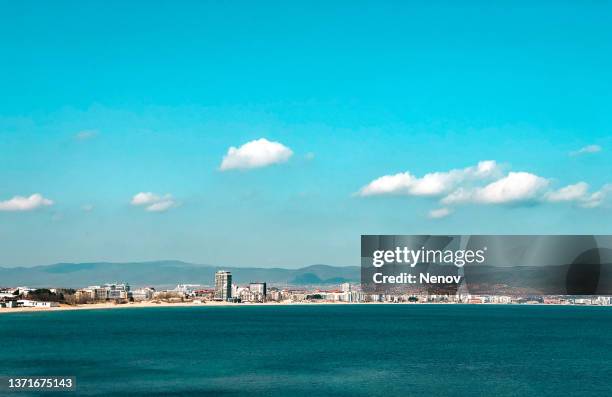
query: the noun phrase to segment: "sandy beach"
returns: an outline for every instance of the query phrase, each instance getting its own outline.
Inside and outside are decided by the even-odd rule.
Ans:
[[[46,308],[29,307],[7,308],[0,308],[0,314],[9,313],[38,312],[50,312],[76,310],[120,309],[143,308],[166,307],[182,307],[205,306],[227,306],[231,307],[260,306],[297,305],[322,304],[359,304],[361,303],[341,302],[319,302],[315,303],[293,302],[286,301],[282,302],[248,303],[234,303],[218,301],[194,302],[179,302],[175,303],[146,301],[147,302],[133,302],[122,304],[117,304],[110,302],[76,305],[65,305],[63,304],[58,307]]]
[[[63,304],[58,307],[48,308],[23,307],[13,308],[0,308],[0,314],[11,313],[36,312],[51,312],[77,310],[121,309],[147,308],[166,307],[213,307],[217,306],[232,307],[265,306],[308,305],[476,305],[481,306],[502,305],[506,306],[511,305],[518,305],[515,303],[508,303],[506,304],[498,303],[434,302],[352,302],[334,301],[306,302],[302,301],[298,302],[291,301],[256,303],[249,302],[241,303],[235,303],[219,301],[207,301],[203,302],[195,301],[180,302],[144,301],[142,302],[133,302],[122,304],[117,304],[110,302],[75,305],[67,305]],[[529,303],[521,305],[528,306],[568,306],[568,303],[550,303],[544,304]],[[602,307],[597,305],[571,305],[578,307]]]

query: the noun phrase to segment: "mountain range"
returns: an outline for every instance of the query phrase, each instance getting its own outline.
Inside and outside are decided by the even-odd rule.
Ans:
[[[221,267],[209,265],[194,264],[180,261],[169,260],[162,261],[123,263],[97,262],[93,263],[61,263],[29,267],[0,267],[0,286],[58,287],[73,288],[116,282],[126,282],[133,286],[152,286],[158,288],[168,288],[180,283],[214,285],[214,273],[221,269],[232,272],[234,283],[241,284],[259,281],[277,285],[310,285],[339,284],[345,282],[360,282],[360,266],[345,266],[313,265],[297,269],[273,268]]]

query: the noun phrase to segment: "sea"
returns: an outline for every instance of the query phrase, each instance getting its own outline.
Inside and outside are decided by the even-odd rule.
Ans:
[[[0,314],[0,376],[75,376],[76,391],[54,392],[47,395],[118,396],[287,396],[293,397],[338,396],[557,396],[612,396],[612,307],[513,305],[356,304],[352,305],[299,305],[170,307]],[[42,395],[27,391],[11,392],[3,390],[0,395]]]

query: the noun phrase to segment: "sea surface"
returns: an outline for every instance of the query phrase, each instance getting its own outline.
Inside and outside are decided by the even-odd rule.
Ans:
[[[464,305],[294,305],[288,306],[190,307],[147,308],[0,314],[0,376],[77,376],[77,391],[49,394],[99,396],[118,395],[141,396],[385,396],[612,396],[612,308],[599,307]],[[20,392],[9,395],[39,395]]]

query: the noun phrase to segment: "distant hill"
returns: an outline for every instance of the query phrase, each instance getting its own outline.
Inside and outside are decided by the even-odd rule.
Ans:
[[[360,282],[360,266],[351,266],[343,267],[323,265],[314,265],[298,269],[221,267],[195,264],[178,261],[154,261],[152,262],[120,263],[101,262],[97,263],[62,263],[32,267],[0,268],[0,286],[61,287],[80,287],[111,282],[126,282],[134,286],[170,287],[180,283],[210,285],[214,284],[214,273],[220,269],[232,271],[234,282],[240,284],[257,281],[264,281],[270,284],[305,285],[338,284],[344,282]]]

